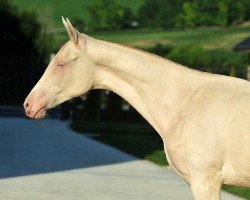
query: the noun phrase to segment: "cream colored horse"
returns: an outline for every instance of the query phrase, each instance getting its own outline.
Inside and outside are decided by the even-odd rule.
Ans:
[[[177,174],[190,184],[195,200],[220,200],[220,191],[222,184],[250,187],[250,83],[244,80],[192,70],[160,57],[135,49],[95,39],[76,31],[68,20],[62,20],[71,39],[60,50],[50,63],[44,74],[25,100],[24,107],[28,116],[32,118],[42,118],[47,110],[67,100],[85,93],[91,89],[107,89],[113,91],[128,101],[157,131],[163,140],[168,162]]]

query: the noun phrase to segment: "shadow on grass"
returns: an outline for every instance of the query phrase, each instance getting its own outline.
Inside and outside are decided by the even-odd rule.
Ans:
[[[128,153],[136,156],[140,158],[149,160],[155,163],[162,165],[167,165],[165,154],[163,150],[163,144],[161,138],[151,126],[147,124],[129,124],[123,123],[101,122],[90,122],[76,121],[71,124],[72,129],[78,132],[83,133],[99,133],[91,136],[98,141],[103,142]]]

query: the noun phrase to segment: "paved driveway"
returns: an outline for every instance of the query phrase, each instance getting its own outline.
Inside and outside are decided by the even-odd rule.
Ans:
[[[87,200],[148,200],[187,200],[192,199],[190,188],[167,167],[160,167],[149,162],[141,160],[125,153],[81,135],[75,133],[69,129],[67,123],[55,120],[48,120],[36,121],[19,118],[0,118],[0,200],[78,200],[82,199]],[[223,199],[234,200],[241,198],[223,193]]]

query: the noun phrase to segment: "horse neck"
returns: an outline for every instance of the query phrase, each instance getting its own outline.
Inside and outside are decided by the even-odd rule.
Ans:
[[[107,89],[112,91],[124,98],[128,102],[149,122],[162,137],[164,137],[164,132],[169,125],[173,117],[177,114],[178,110],[185,101],[185,99],[190,92],[194,89],[193,82],[193,75],[189,69],[180,66],[172,62],[154,55],[138,50],[98,40],[95,40],[89,47],[89,54],[96,66],[94,70],[94,80],[93,89]]]

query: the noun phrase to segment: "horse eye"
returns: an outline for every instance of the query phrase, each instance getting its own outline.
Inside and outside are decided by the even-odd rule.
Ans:
[[[61,67],[62,67],[66,64],[60,63],[56,66]]]

